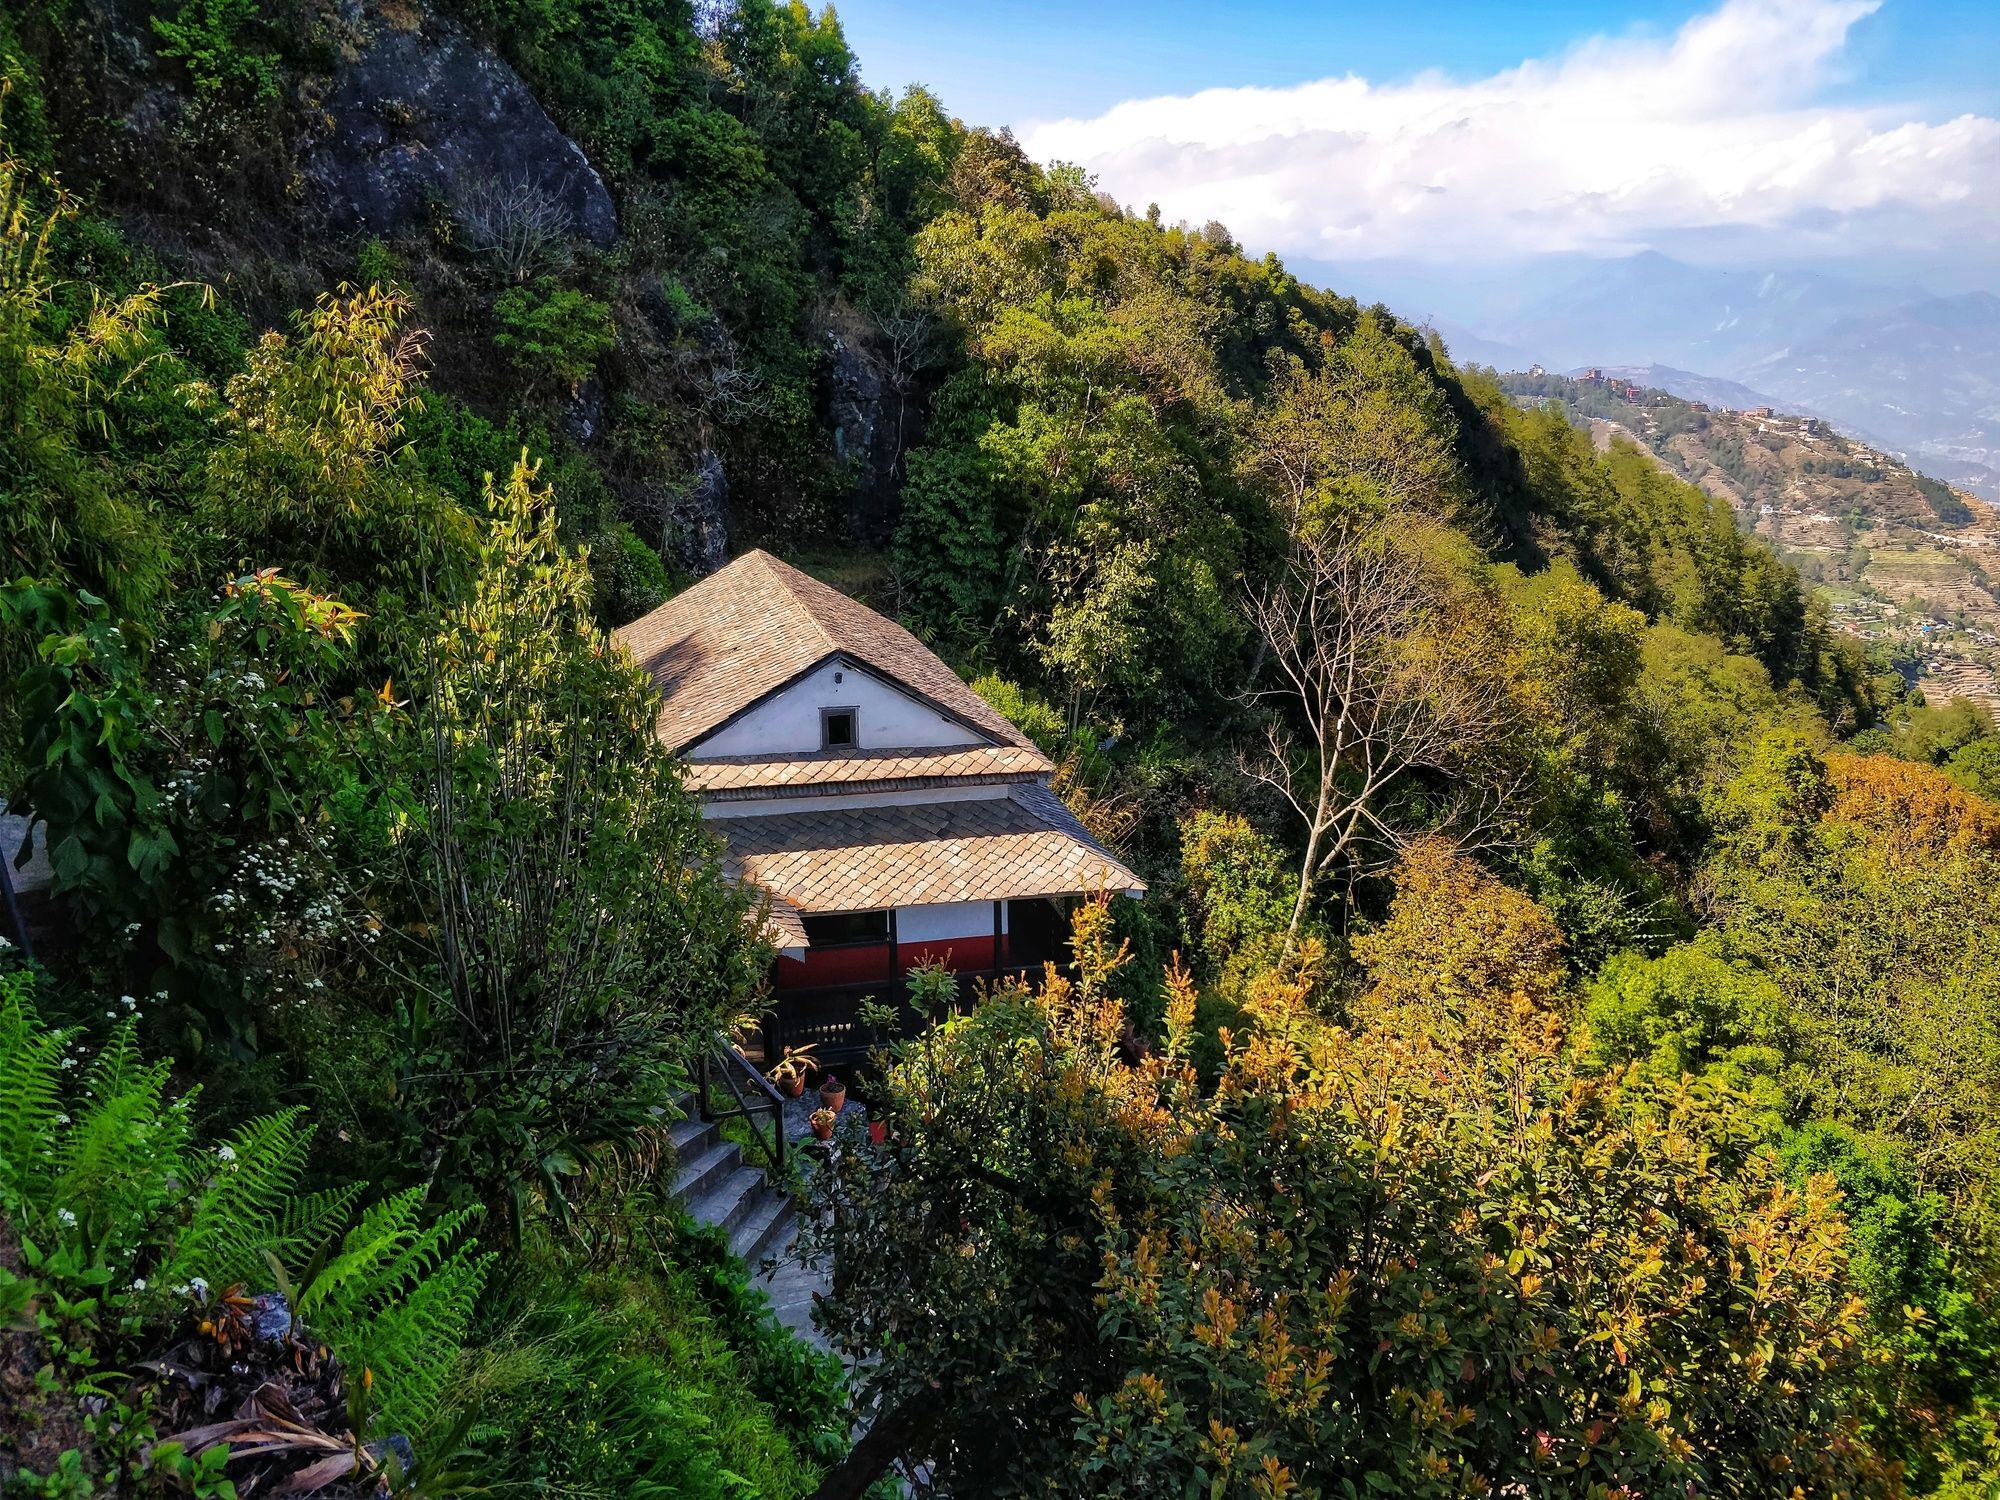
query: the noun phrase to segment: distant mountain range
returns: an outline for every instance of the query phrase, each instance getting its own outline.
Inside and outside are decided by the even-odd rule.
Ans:
[[[1821,333],[1739,369],[1743,380],[1823,415],[1873,441],[1916,460],[1927,471],[2000,500],[2000,296],[1975,292],[1952,297],[1929,298],[1864,317],[1843,318]]]
[[[1762,405],[1819,416],[1972,492],[2000,501],[2000,297],[1982,289],[1940,297],[1919,286],[1798,269],[1732,270],[1698,267],[1651,251],[1623,258],[1551,257],[1483,276],[1448,275],[1426,267],[1325,266],[1327,283],[1386,301],[1404,315],[1436,327],[1459,359],[1514,370],[1539,362],[1552,369],[1601,368],[1679,395],[1740,409]]]

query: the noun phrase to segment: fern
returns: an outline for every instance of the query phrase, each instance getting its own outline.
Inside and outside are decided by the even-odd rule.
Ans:
[[[60,1132],[51,1173],[38,1190],[47,1197],[46,1206],[75,1216],[78,1230],[101,1264],[125,1266],[139,1250],[139,1241],[162,1214],[187,1194],[188,1113],[185,1104],[166,1103],[167,1064],[145,1065],[138,1057],[132,1022],[120,1025],[86,1074],[82,1098],[74,1103],[75,1122]]]
[[[280,1226],[304,1169],[311,1132],[299,1124],[302,1111],[295,1108],[248,1122],[194,1169],[206,1178],[169,1258],[157,1273],[168,1282],[183,1282],[198,1274],[217,1284],[252,1281],[263,1276],[266,1251],[284,1257],[297,1249],[299,1236],[285,1234]]]
[[[44,1030],[28,1001],[29,976],[23,972],[0,975],[0,1207],[17,1213],[26,1207],[29,1182],[45,1175],[54,1153],[60,1095],[61,1060],[74,1034]]]
[[[388,1430],[419,1431],[437,1406],[491,1263],[464,1234],[473,1213],[460,1210],[428,1222],[421,1188],[396,1194],[369,1207],[333,1250],[330,1236],[354,1211],[359,1185],[300,1195],[312,1133],[294,1108],[246,1123],[218,1146],[197,1145],[191,1137],[189,1098],[168,1099],[169,1065],[142,1059],[131,1021],[119,1026],[85,1073],[66,1115],[64,1076],[76,1034],[44,1029],[30,1001],[27,975],[0,973],[0,1210],[31,1228],[44,1248],[71,1246],[114,1305],[141,1314],[166,1311],[174,1289],[203,1279],[213,1287],[268,1284],[271,1265],[308,1264],[293,1312],[355,1372],[373,1371],[377,1423]]]
[[[423,1222],[424,1192],[418,1187],[373,1204],[344,1239],[339,1251],[298,1295],[296,1312],[338,1353],[350,1372],[371,1371],[380,1394],[377,1416],[385,1429],[417,1431],[427,1422],[455,1365],[457,1352],[493,1257],[479,1254],[460,1236],[473,1215],[469,1209],[446,1214],[427,1225]]]

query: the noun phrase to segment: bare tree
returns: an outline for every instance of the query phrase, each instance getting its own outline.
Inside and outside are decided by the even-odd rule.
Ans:
[[[1421,783],[1445,832],[1467,842],[1489,830],[1513,791],[1492,770],[1492,754],[1507,728],[1507,696],[1481,616],[1447,588],[1418,542],[1422,523],[1339,520],[1299,536],[1279,580],[1249,600],[1249,613],[1277,682],[1250,695],[1274,703],[1264,756],[1245,758],[1244,771],[1277,791],[1305,823],[1306,841],[1289,932],[1296,936],[1315,883],[1339,868],[1358,875],[1401,841],[1385,812],[1392,797]]]
[[[567,178],[556,192],[530,180],[508,183],[495,177],[473,180],[460,191],[452,205],[467,247],[490,258],[510,281],[525,282],[541,273],[567,270],[573,259],[570,243],[573,219],[561,196],[570,186]]]

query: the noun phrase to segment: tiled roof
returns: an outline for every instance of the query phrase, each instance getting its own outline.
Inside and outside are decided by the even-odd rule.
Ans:
[[[1032,779],[1049,774],[1052,765],[1038,750],[1011,745],[925,749],[833,750],[810,753],[691,760],[685,763],[686,785],[717,801],[784,790],[810,794],[816,790],[834,792],[865,783],[872,791],[924,786],[943,781],[970,783]]]
[[[661,742],[680,752],[755,703],[837,654],[899,684],[999,744],[1029,748],[1031,743],[906,629],[762,551],[751,551],[614,634],[659,685],[663,700],[657,724]]]
[[[898,906],[1092,892],[1144,890],[1144,882],[1096,842],[1046,785],[1017,785],[1006,797],[902,807],[855,808],[710,820],[707,828],[725,840],[725,869],[805,913],[856,911]]]
[[[787,902],[773,897],[770,903],[761,932],[774,949],[805,949],[809,945],[800,910]]]

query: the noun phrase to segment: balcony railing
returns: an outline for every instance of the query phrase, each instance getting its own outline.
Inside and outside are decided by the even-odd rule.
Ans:
[[[867,982],[774,990],[762,1029],[765,1061],[781,1058],[787,1048],[812,1047],[814,1056],[823,1064],[845,1064],[865,1057],[875,1048],[916,1033],[936,1016],[920,1015],[911,1004],[909,980],[905,977]],[[1041,965],[954,971],[957,984],[955,1007],[961,1014],[981,992],[1011,981],[1034,980],[1042,971]],[[864,1026],[859,1012],[863,1001],[894,1006],[899,1021],[885,1033]]]

